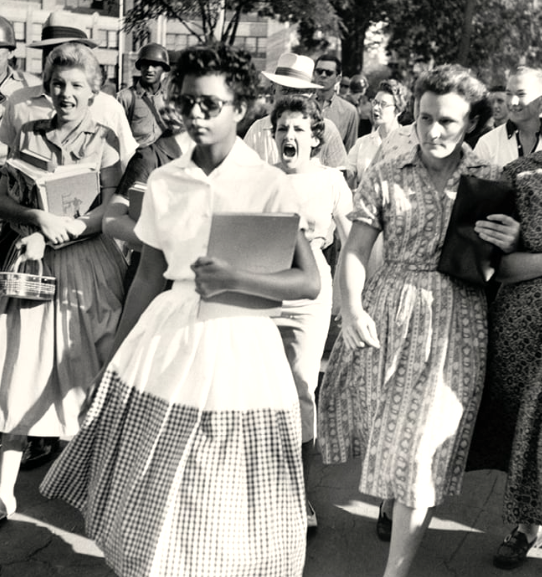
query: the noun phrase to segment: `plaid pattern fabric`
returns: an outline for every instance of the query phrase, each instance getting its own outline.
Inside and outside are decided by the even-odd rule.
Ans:
[[[119,375],[109,371],[104,378],[81,431],[68,446],[43,481],[41,490],[48,498],[61,498],[83,511],[88,533],[103,550],[108,564],[122,577],[161,577],[174,576],[207,577],[301,576],[304,562],[306,526],[303,479],[300,455],[301,439],[297,404],[291,410],[207,411],[168,402],[147,393],[138,392],[124,383]]]

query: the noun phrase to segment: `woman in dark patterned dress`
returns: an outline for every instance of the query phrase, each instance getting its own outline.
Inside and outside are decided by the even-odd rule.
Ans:
[[[521,224],[521,250],[503,258],[497,277],[503,284],[490,311],[490,331],[486,387],[483,413],[477,426],[482,444],[493,460],[485,465],[503,470],[509,469],[504,498],[504,520],[517,525],[500,546],[493,563],[502,569],[513,569],[524,561],[529,550],[536,541],[539,527],[542,523],[542,258],[542,153],[538,152],[506,165],[504,174],[514,186],[518,213]]]

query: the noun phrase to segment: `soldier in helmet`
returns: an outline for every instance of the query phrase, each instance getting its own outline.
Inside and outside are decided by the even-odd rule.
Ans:
[[[160,110],[165,106],[165,93],[162,81],[165,72],[170,70],[169,60],[167,50],[158,43],[149,43],[140,49],[135,65],[142,74],[131,87],[122,90],[118,93],[117,98],[124,108],[132,130],[133,135],[141,148],[148,146],[156,141],[167,128],[160,116]]]
[[[16,47],[15,35],[13,27],[10,21],[0,15],[0,122],[3,116],[7,98],[14,92],[20,88],[28,86],[32,86],[40,84],[41,80],[37,77],[31,74],[14,69],[10,64],[10,60]],[[7,154],[8,149],[6,145],[0,143],[0,167],[4,164]]]

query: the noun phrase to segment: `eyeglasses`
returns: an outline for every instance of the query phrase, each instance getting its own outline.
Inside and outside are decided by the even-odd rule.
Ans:
[[[334,71],[327,69],[316,68],[315,71],[315,72],[317,75],[330,77],[335,74],[336,74],[336,71]]]
[[[196,104],[199,106],[206,118],[213,118],[218,116],[221,112],[224,106],[233,104],[234,100],[223,100],[211,95],[205,95],[197,97],[194,97],[190,95],[177,95],[173,99],[181,115],[188,116],[191,112]]]
[[[370,101],[371,106],[374,107],[378,106],[382,109],[395,106],[395,104],[382,101],[379,101],[375,99],[374,99]]]

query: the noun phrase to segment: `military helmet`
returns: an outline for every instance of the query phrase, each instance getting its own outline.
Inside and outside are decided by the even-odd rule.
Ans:
[[[138,70],[140,70],[141,61],[157,62],[163,66],[164,70],[169,71],[170,69],[169,59],[167,51],[163,46],[157,43],[149,43],[140,49],[135,65]]]
[[[16,43],[14,29],[10,21],[5,18],[0,16],[0,48],[7,48],[13,51],[16,47]]]

